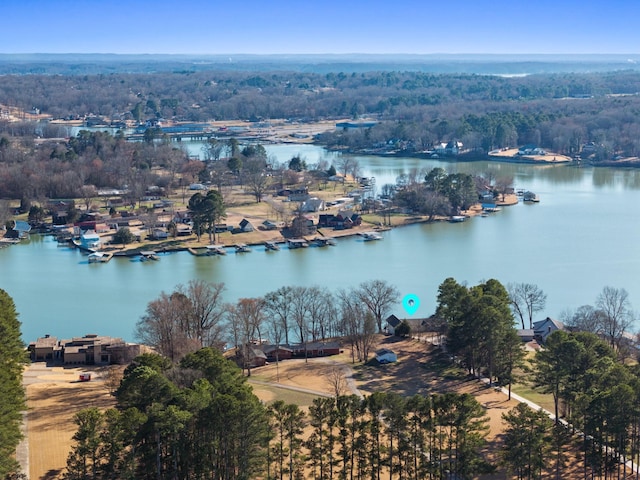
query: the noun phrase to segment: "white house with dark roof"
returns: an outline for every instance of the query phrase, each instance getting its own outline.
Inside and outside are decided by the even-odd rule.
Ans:
[[[558,330],[564,330],[565,328],[564,324],[560,321],[548,317],[543,320],[539,321],[533,323],[534,338],[540,343],[544,343],[550,334]]]
[[[401,320],[396,317],[396,316],[392,314],[387,317],[385,321],[385,325],[383,329],[387,334],[391,335],[395,335],[395,330],[401,322]]]

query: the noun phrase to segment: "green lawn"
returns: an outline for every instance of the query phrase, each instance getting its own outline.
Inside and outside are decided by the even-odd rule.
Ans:
[[[531,401],[540,406],[547,411],[554,412],[554,404],[552,395],[548,394],[543,394],[533,389],[529,385],[519,384],[514,384],[512,387],[512,393],[519,395],[524,398]]]

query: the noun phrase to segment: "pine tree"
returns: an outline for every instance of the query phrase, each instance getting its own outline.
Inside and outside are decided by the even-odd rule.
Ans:
[[[15,450],[21,438],[20,427],[21,419],[21,413],[25,408],[25,394],[22,385],[22,373],[25,361],[24,345],[21,339],[20,324],[13,300],[5,291],[0,289],[0,350],[0,407],[0,478],[4,478],[9,474],[17,471],[18,465],[15,459]]]

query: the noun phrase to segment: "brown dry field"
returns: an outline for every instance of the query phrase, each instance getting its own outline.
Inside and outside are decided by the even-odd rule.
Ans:
[[[398,356],[398,363],[383,365],[372,365],[352,364],[349,350],[346,346],[343,354],[335,357],[309,359],[307,364],[302,360],[287,360],[279,363],[280,384],[332,394],[332,387],[328,377],[333,362],[351,367],[354,371],[354,379],[358,390],[365,396],[378,391],[394,391],[402,395],[409,396],[417,394],[441,393],[453,391],[473,394],[485,408],[489,419],[490,433],[488,439],[492,440],[503,431],[501,415],[518,404],[515,400],[509,401],[506,395],[478,381],[465,378],[450,379],[437,377],[428,365],[436,348],[430,344],[413,339],[401,339],[397,337],[380,336],[378,345],[373,350],[384,347],[393,350]],[[254,370],[252,376],[271,382],[276,382],[276,368],[274,363]],[[268,402],[273,399],[260,397],[260,388],[254,386],[254,392],[263,400]]]
[[[115,405],[115,399],[108,392],[103,382],[95,378],[88,382],[78,382],[79,373],[95,370],[90,367],[74,368],[53,367],[48,369],[43,363],[32,364],[24,374],[27,397],[27,433],[29,449],[29,478],[35,480],[56,478],[64,468],[72,443],[71,439],[76,430],[73,418],[76,413],[85,408],[94,407],[105,409]]]
[[[302,409],[306,411],[314,394],[331,395],[335,391],[331,378],[336,366],[348,377],[352,376],[353,384],[345,379],[343,393],[354,393],[353,386],[364,396],[379,391],[395,391],[403,395],[424,394],[451,391],[471,393],[486,410],[490,428],[485,456],[492,461],[496,461],[496,453],[500,443],[499,437],[503,431],[502,414],[518,404],[515,400],[508,401],[506,395],[476,380],[472,380],[464,376],[452,375],[434,366],[436,349],[431,344],[414,339],[380,336],[374,351],[380,347],[391,348],[398,356],[398,363],[385,365],[352,363],[349,348],[345,346],[344,353],[337,356],[302,360],[288,360],[253,369],[249,382],[258,398],[267,403],[279,398],[294,403],[298,392],[303,392]],[[60,368],[47,369],[41,364],[34,364],[24,373],[27,387],[28,407],[27,425],[31,479],[54,479],[64,468],[75,430],[73,415],[80,410],[89,407],[107,408],[114,405],[114,400],[103,383],[98,379],[83,383],[77,382],[78,374],[90,368]],[[509,478],[502,473],[483,477],[487,480]]]

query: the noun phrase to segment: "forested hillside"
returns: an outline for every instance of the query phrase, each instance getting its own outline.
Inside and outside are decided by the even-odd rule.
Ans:
[[[492,149],[531,143],[564,154],[577,155],[583,145],[593,141],[593,159],[609,160],[615,156],[636,156],[639,150],[637,113],[639,109],[640,73],[633,71],[576,74],[564,73],[505,78],[500,76],[386,71],[359,73],[332,72],[327,74],[274,71],[210,71],[137,74],[113,74],[54,76],[47,75],[5,76],[0,87],[0,104],[29,111],[34,108],[53,118],[85,119],[92,116],[115,122],[155,120],[195,121],[243,119],[260,120],[287,118],[303,121],[332,118],[373,118],[381,122],[375,127],[353,133],[339,133],[323,138],[328,144],[364,148],[392,142],[407,152],[423,150],[438,142],[460,140],[466,149],[485,153]],[[60,132],[44,125],[32,126],[3,124],[0,128],[6,134],[37,134],[41,136],[57,136]]]

